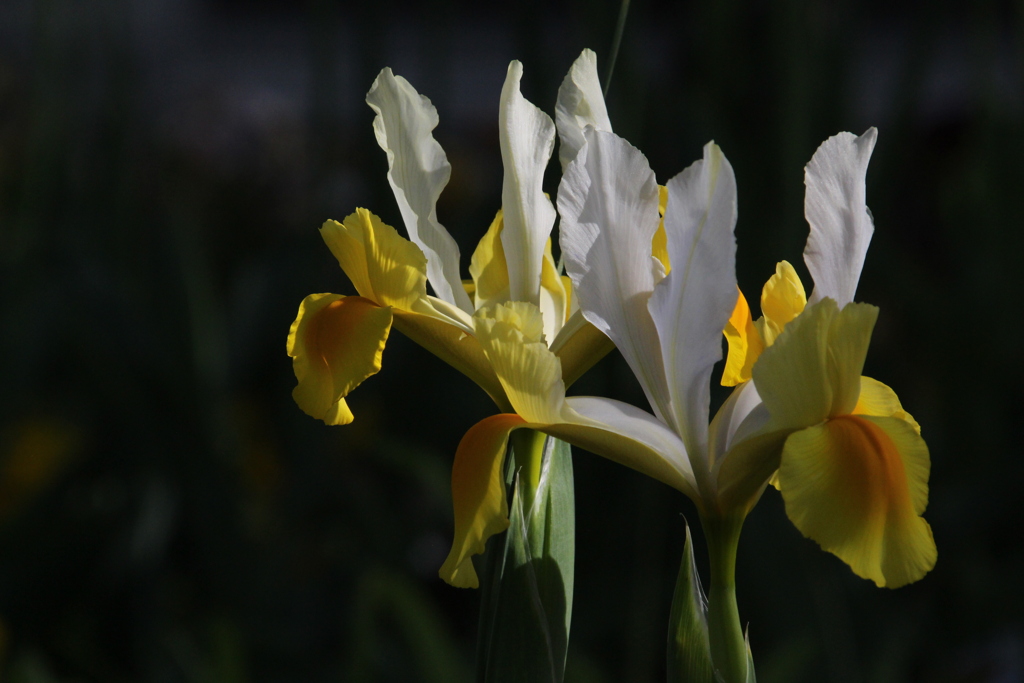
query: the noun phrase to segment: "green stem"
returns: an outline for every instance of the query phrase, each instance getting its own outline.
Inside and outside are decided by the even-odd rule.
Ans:
[[[736,516],[710,518],[702,520],[709,551],[710,567],[710,588],[708,602],[708,627],[711,653],[714,666],[723,679],[724,683],[745,683],[747,679],[747,650],[739,618],[735,590],[735,564],[739,537],[744,517]]]
[[[547,437],[544,433],[528,429],[517,429],[510,434],[511,451],[515,459],[514,467],[520,471],[519,485],[524,510],[529,511],[532,507],[535,495],[539,485],[542,471],[545,442]]]

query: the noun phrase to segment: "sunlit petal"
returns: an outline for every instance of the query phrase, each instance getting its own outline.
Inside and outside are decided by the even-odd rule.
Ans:
[[[587,126],[609,133],[612,129],[598,76],[596,54],[591,50],[585,48],[574,63],[560,86],[557,99],[555,119],[560,141],[559,157],[563,173],[585,142],[584,131]]]
[[[664,223],[664,216],[667,208],[668,194],[668,187],[659,185],[659,212],[660,220],[659,225],[652,239],[652,253],[657,265],[661,265],[661,272],[656,267],[655,283],[660,282],[661,279],[671,271],[671,259],[668,251],[667,236]]]
[[[525,302],[511,302],[505,305],[498,305],[479,311],[475,317],[477,338],[517,413],[530,422],[551,423],[560,421],[565,392],[560,361],[548,348],[544,337],[542,316],[536,306]]]
[[[841,308],[853,300],[866,254],[873,232],[873,221],[866,204],[866,171],[877,136],[877,129],[871,128],[859,137],[844,132],[829,138],[818,149],[805,169],[805,215],[810,227],[804,258],[815,284],[810,301],[814,303],[826,297],[834,299]]]
[[[764,344],[752,318],[749,306],[741,291],[738,291],[738,297],[732,314],[723,331],[728,343],[728,355],[721,382],[722,386],[735,386],[751,379],[751,370],[764,348]]]
[[[544,173],[553,150],[555,126],[548,116],[522,96],[519,86],[522,75],[522,65],[514,60],[509,67],[499,106],[499,138],[504,171],[502,202],[504,222],[501,238],[507,263],[511,300],[539,304],[543,253],[556,217],[555,210],[542,188]]]
[[[415,303],[426,296],[426,259],[419,247],[403,237],[392,227],[387,225],[368,210],[359,208],[341,223],[331,220],[325,222],[319,232],[344,271],[350,277],[359,295],[383,305],[411,311]]]
[[[487,418],[473,426],[464,436],[457,449],[452,470],[452,490],[455,528],[453,544],[449,554],[439,572],[441,578],[455,587],[478,588],[479,581],[470,556],[483,553],[487,538],[505,530],[509,525],[503,466],[510,431],[525,425],[523,418],[513,414],[499,414]]]
[[[764,317],[764,344],[771,345],[787,324],[803,311],[807,302],[804,287],[792,265],[786,261],[782,261],[777,264],[776,273],[767,281],[762,290],[761,301],[761,310]]]
[[[546,242],[543,256],[541,284],[539,306],[544,319],[545,336],[549,344],[553,343],[567,319],[567,310],[570,304],[570,295],[566,288],[564,279],[558,272],[552,253],[552,242],[550,238]]]
[[[462,286],[459,268],[460,255],[456,242],[437,220],[436,203],[450,176],[450,166],[443,150],[431,133],[438,123],[437,112],[428,99],[417,92],[405,79],[386,68],[381,71],[367,95],[366,101],[376,114],[373,125],[378,143],[387,155],[389,168],[388,177],[411,240],[421,248],[427,259],[427,276],[437,296],[469,313],[474,309]]]
[[[658,189],[654,176],[642,154],[622,139],[612,134],[587,129],[587,143],[568,167],[559,188],[560,242],[566,270],[572,279],[574,294],[586,318],[613,340],[639,380],[658,416],[669,414],[669,399],[656,327],[646,306],[654,287],[656,261],[652,255],[652,240],[658,225]]]
[[[501,233],[503,229],[503,212],[499,210],[488,230],[478,244],[472,256],[469,271],[475,285],[474,304],[476,309],[496,303],[501,303],[509,300],[509,288],[508,271],[501,239]]]
[[[708,143],[704,149],[704,157],[668,182],[668,202],[665,219],[669,255],[674,268],[656,287],[648,305],[658,331],[673,412],[671,423],[683,438],[692,457],[706,457],[710,394],[710,376],[714,365],[722,356],[721,334],[734,308],[737,288],[735,269],[736,184],[731,166],[716,144]]]
[[[298,382],[292,397],[304,412],[329,424],[348,424],[354,418],[343,398],[367,378],[380,370],[382,353],[392,324],[392,311],[362,297],[345,297],[334,294],[313,294],[305,298],[300,305],[298,315],[291,327],[287,343],[287,353],[293,360],[293,369]]]
[[[920,516],[927,504],[927,481],[930,467],[927,446],[908,423],[896,418],[844,416],[792,434],[786,442],[779,470],[779,483],[788,515],[800,531],[845,561],[857,575],[873,580],[879,586],[898,587],[917,580],[931,569],[936,560],[936,550],[930,527]]]

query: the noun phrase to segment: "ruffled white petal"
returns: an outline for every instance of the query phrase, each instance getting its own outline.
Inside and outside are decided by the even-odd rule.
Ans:
[[[421,95],[401,76],[395,76],[388,67],[381,71],[367,95],[366,101],[376,113],[373,126],[378,143],[387,155],[389,167],[388,178],[402,214],[410,239],[422,249],[427,258],[427,277],[437,296],[471,314],[473,307],[463,287],[459,269],[459,250],[455,241],[438,221],[436,215],[436,201],[450,177],[450,167],[443,150],[431,134],[439,121],[436,110],[427,98]]]
[[[591,49],[584,49],[574,63],[559,88],[556,109],[555,120],[560,140],[559,157],[563,173],[585,142],[584,131],[588,125],[600,131],[612,132],[612,126],[608,116],[606,106],[598,76],[596,55]]]
[[[815,284],[809,303],[814,303],[826,297],[834,299],[840,308],[853,301],[866,254],[873,232],[873,221],[866,204],[866,171],[877,137],[877,129],[871,128],[859,137],[847,132],[837,134],[822,143],[805,169],[805,216],[811,229],[804,252],[804,258]]]
[[[544,248],[554,223],[556,212],[549,199],[544,195],[542,187],[544,172],[553,151],[555,128],[550,118],[522,96],[519,87],[523,65],[514,60],[509,67],[500,102],[499,117],[500,146],[504,169],[502,200],[504,223],[501,239],[508,268],[511,300],[539,304]]]
[[[559,188],[560,242],[565,265],[584,316],[614,342],[636,375],[656,413],[663,419],[670,413],[668,394],[657,331],[647,307],[654,286],[655,260],[652,255],[652,238],[659,225],[658,190],[654,175],[643,154],[615,134],[586,129],[586,143],[564,174]]]
[[[714,364],[722,358],[722,332],[735,306],[737,286],[735,272],[736,183],[732,168],[716,144],[708,143],[704,149],[704,157],[667,182],[668,200],[664,221],[669,258],[674,267],[655,288],[648,306],[658,332],[672,405],[671,423],[682,436],[692,457],[706,458],[710,393],[710,377]]]

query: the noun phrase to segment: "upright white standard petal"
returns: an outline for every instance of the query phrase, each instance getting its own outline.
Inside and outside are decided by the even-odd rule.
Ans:
[[[431,133],[438,123],[437,111],[427,97],[420,95],[402,76],[396,76],[386,67],[378,75],[366,97],[367,104],[377,113],[373,125],[378,143],[387,155],[389,167],[388,178],[400,208],[410,239],[422,249],[427,258],[427,277],[437,296],[470,314],[475,310],[463,287],[459,269],[460,254],[456,242],[438,221],[436,215],[436,201],[450,178],[450,166],[443,150]]]
[[[667,182],[668,200],[664,221],[672,270],[656,287],[648,305],[659,335],[673,412],[670,423],[683,438],[691,457],[707,457],[710,377],[713,365],[722,358],[722,331],[736,303],[735,243],[734,232],[737,215],[735,178],[731,165],[713,142],[704,146],[704,157]]]
[[[584,49],[574,63],[559,88],[556,106],[555,120],[560,140],[559,157],[563,173],[585,142],[584,131],[588,125],[600,131],[612,132],[612,126],[607,111],[598,75],[596,54],[591,49]]]
[[[655,260],[652,254],[652,241],[659,224],[657,183],[645,157],[627,142],[614,134],[587,128],[586,143],[564,174],[559,188],[560,240],[564,262],[585,317],[615,343],[637,377],[657,415],[667,423],[670,412],[668,392],[656,328],[647,307],[654,286]]]
[[[508,269],[511,300],[539,304],[544,249],[554,223],[556,212],[549,199],[544,195],[542,187],[544,172],[553,151],[555,128],[550,118],[522,96],[519,86],[522,75],[522,64],[514,60],[509,66],[500,101],[499,120],[500,147],[504,168],[502,199],[504,222],[501,238]]]
[[[866,254],[873,232],[873,221],[866,204],[866,171],[877,137],[877,129],[871,128],[859,137],[847,132],[837,134],[821,144],[805,169],[805,216],[811,229],[804,252],[804,258],[815,284],[809,305],[826,297],[834,299],[840,308],[853,301]]]

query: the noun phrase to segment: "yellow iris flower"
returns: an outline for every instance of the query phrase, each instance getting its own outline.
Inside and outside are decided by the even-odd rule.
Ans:
[[[573,296],[572,281],[560,274],[552,257],[550,234],[557,213],[542,189],[543,174],[552,153],[557,121],[563,165],[582,143],[582,128],[588,126],[611,130],[598,82],[594,52],[587,50],[577,60],[560,88],[555,122],[520,94],[521,64],[512,61],[501,95],[499,117],[501,152],[505,170],[501,209],[472,255],[467,283],[460,278],[458,246],[436,217],[436,201],[449,179],[450,168],[444,152],[431,133],[439,121],[435,108],[403,78],[384,68],[366,97],[376,116],[372,127],[389,163],[388,176],[409,236],[408,240],[366,209],[358,209],[341,222],[328,220],[319,232],[355,288],[357,296],[322,293],[306,297],[289,332],[287,348],[298,383],[292,395],[304,412],[329,424],[348,424],[354,417],[344,398],[366,379],[380,370],[383,351],[392,326],[475,381],[506,412],[514,406],[481,344],[477,312],[510,302],[525,302],[537,312],[533,332],[560,365],[559,381],[569,385],[613,347],[611,341],[584,318]],[[466,469],[479,466],[472,454],[464,453],[451,478],[456,510],[480,506],[479,477],[464,477]],[[470,562],[446,564],[440,575],[454,585],[475,587],[479,582]],[[508,522],[503,488],[486,535],[505,529]],[[485,467],[501,468],[488,458]],[[456,530],[456,545],[463,543]]]
[[[736,187],[732,169],[718,147],[709,142],[701,160],[667,182],[663,222],[659,220],[659,189],[643,154],[612,133],[587,128],[583,147],[564,173],[558,197],[562,254],[584,317],[613,340],[641,383],[654,414],[611,399],[566,396],[560,359],[542,342],[540,310],[526,302],[485,308],[475,312],[477,338],[516,413],[490,416],[470,429],[459,446],[453,475],[476,481],[478,505],[456,507],[457,545],[448,563],[465,562],[501,524],[504,489],[499,464],[510,430],[526,427],[542,431],[639,470],[682,491],[695,502],[705,523],[738,535],[738,525],[776,473],[789,516],[801,531],[846,561],[857,574],[893,588],[918,579],[934,565],[935,547],[928,524],[920,517],[927,501],[928,452],[915,424],[888,387],[860,375],[877,308],[851,303],[872,229],[864,198],[864,177],[876,134],[834,136],[820,147],[806,169],[806,211],[811,231],[805,256],[817,287],[806,311],[802,285],[786,263],[766,286],[762,306],[766,316],[755,324],[735,282]],[[737,386],[709,425],[710,375],[720,357],[723,329],[731,346],[724,381]]]

